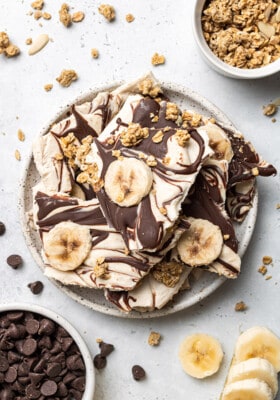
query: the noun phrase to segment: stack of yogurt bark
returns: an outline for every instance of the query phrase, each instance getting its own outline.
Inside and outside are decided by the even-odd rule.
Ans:
[[[53,125],[47,133],[36,140],[33,149],[34,160],[40,177],[39,183],[33,189],[34,206],[33,211],[34,226],[40,236],[46,275],[64,284],[102,290],[106,299],[124,312],[135,310],[143,312],[163,308],[181,289],[189,287],[190,275],[199,270],[206,270],[232,279],[238,276],[241,264],[233,221],[242,223],[251,207],[254,197],[256,177],[276,174],[274,167],[261,159],[250,143],[246,142],[242,135],[219,126],[210,116],[202,116],[190,110],[181,110],[177,104],[167,98],[158,81],[150,73],[136,81],[122,85],[109,92],[99,92],[92,101],[72,106],[71,113]]]

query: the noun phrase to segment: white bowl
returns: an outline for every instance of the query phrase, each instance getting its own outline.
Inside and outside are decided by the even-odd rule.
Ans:
[[[202,13],[206,0],[196,0],[194,9],[193,22],[193,31],[195,39],[201,54],[208,65],[218,72],[228,77],[242,79],[257,79],[266,77],[274,74],[280,71],[280,58],[272,63],[262,67],[253,69],[244,69],[231,66],[224,62],[220,59],[212,52],[207,43],[203,35],[201,20]]]
[[[27,303],[9,303],[7,304],[0,304],[0,313],[12,311],[27,311],[35,313],[41,315],[50,319],[65,329],[74,340],[78,347],[84,361],[85,367],[85,373],[86,383],[84,392],[83,396],[83,400],[93,400],[94,396],[95,384],[95,373],[93,363],[93,358],[90,353],[88,348],[84,341],[76,329],[65,319],[61,316],[55,312],[41,306]]]

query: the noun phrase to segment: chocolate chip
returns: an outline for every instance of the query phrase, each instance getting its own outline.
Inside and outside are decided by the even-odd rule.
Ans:
[[[34,281],[36,282],[32,282],[28,284],[28,286],[30,289],[32,293],[36,295],[41,293],[43,289],[43,283],[40,281]]]
[[[73,380],[71,384],[71,387],[81,392],[83,392],[85,388],[85,378],[86,377],[83,376],[79,377]]]
[[[41,391],[37,389],[35,385],[33,384],[31,384],[26,387],[26,395],[28,399],[38,399],[41,395]]]
[[[78,370],[84,370],[84,364],[82,358],[77,354],[69,356],[66,360],[66,364],[69,369],[73,371]]]
[[[29,374],[29,378],[32,384],[36,386],[45,376],[45,374],[41,373],[30,372]]]
[[[7,261],[8,265],[15,269],[16,269],[20,266],[22,265],[23,261],[22,257],[19,255],[13,254],[8,257],[6,261]]]
[[[57,383],[55,381],[51,380],[46,380],[42,385],[40,389],[42,395],[47,396],[51,396],[55,394],[57,390]]]
[[[5,377],[5,381],[8,383],[11,383],[15,381],[17,377],[17,372],[16,368],[12,367],[8,367],[10,368],[6,371]]]
[[[15,322],[20,321],[23,317],[24,313],[21,311],[14,311],[12,312],[8,312],[7,315],[7,319],[10,321]]]
[[[97,354],[94,358],[94,364],[95,368],[99,370],[105,368],[107,361],[106,357],[104,357],[100,354]]]
[[[46,371],[47,375],[51,378],[57,377],[60,374],[61,370],[62,369],[60,364],[55,362],[53,363],[49,363],[49,364]]]
[[[40,326],[38,332],[39,335],[43,335],[44,334],[49,336],[49,335],[53,334],[55,330],[55,326],[54,322],[46,318],[43,318],[40,323]]]
[[[28,321],[27,319],[26,326],[26,330],[29,334],[33,335],[31,334],[36,334],[38,331],[40,325],[39,321],[38,321],[34,319],[29,319]]]
[[[22,350],[23,354],[28,356],[33,354],[36,350],[37,348],[37,344],[36,340],[32,338],[29,338],[25,340],[23,344],[23,348]]]
[[[7,358],[3,356],[0,356],[0,372],[6,372],[8,370],[9,366],[9,362]]]
[[[110,354],[111,354],[114,349],[114,346],[111,344],[106,343],[102,341],[102,342],[99,343],[100,352],[101,356],[106,357]]]
[[[133,378],[137,381],[144,379],[146,375],[145,371],[142,367],[138,365],[134,365],[132,368],[132,372]]]
[[[6,229],[5,224],[2,222],[0,222],[0,236],[1,236],[5,233]]]

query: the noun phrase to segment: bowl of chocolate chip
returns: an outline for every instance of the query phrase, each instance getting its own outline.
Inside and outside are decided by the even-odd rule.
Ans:
[[[230,6],[227,0],[197,0],[194,8],[193,25],[193,30],[195,39],[201,54],[205,60],[213,69],[222,74],[231,78],[248,79],[256,79],[266,77],[274,74],[280,71],[280,6],[278,1],[274,0],[252,0],[244,2],[230,2]]]
[[[0,306],[0,396],[2,400],[50,399],[57,400],[61,399],[68,400],[93,400],[95,382],[93,361],[89,351],[83,339],[73,326],[61,316],[50,310],[37,305],[15,303]]]

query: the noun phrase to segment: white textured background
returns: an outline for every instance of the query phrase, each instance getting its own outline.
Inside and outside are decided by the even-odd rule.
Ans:
[[[200,58],[193,39],[191,24],[194,0],[159,1],[145,0],[111,0],[116,10],[116,22],[107,23],[97,11],[99,3],[93,0],[68,1],[72,11],[83,10],[86,15],[85,20],[67,29],[58,21],[58,10],[62,2],[46,0],[44,10],[53,14],[50,21],[41,20],[37,21],[29,14],[31,0],[0,0],[0,31],[6,31],[12,41],[22,49],[20,57],[8,59],[0,55],[0,161],[1,165],[0,186],[0,218],[7,226],[7,233],[0,238],[0,302],[24,301],[47,306],[63,315],[78,328],[85,339],[93,355],[99,351],[95,340],[99,337],[115,345],[116,350],[109,356],[107,367],[96,373],[96,391],[95,400],[171,400],[176,399],[213,400],[218,399],[232,354],[234,344],[239,332],[253,325],[266,325],[280,335],[280,291],[279,212],[275,205],[280,202],[279,177],[259,180],[259,212],[255,231],[247,253],[243,259],[241,276],[235,281],[228,282],[206,300],[190,309],[172,316],[153,320],[132,320],[118,319],[97,313],[77,304],[62,293],[45,278],[31,257],[23,239],[17,208],[19,181],[23,173],[24,160],[28,157],[33,140],[61,106],[72,102],[77,96],[90,88],[114,81],[133,79],[152,69],[158,79],[172,81],[192,88],[220,107],[243,133],[252,141],[259,152],[279,169],[280,137],[280,114],[276,115],[276,124],[262,114],[262,106],[280,96],[280,75],[257,81],[238,81],[223,77],[212,71]],[[186,335],[197,331],[215,335],[221,342],[226,355],[220,372],[213,377],[202,381],[197,381],[185,375],[180,366],[177,355],[179,344]],[[31,57],[27,53],[26,38],[35,37],[40,33],[46,33],[53,39],[41,52]],[[55,80],[61,69],[74,68],[80,79],[68,88],[61,88]],[[273,257],[273,265],[268,268],[272,279],[266,281],[257,271],[265,254]],[[6,257],[13,253],[21,254],[24,259],[23,267],[15,271],[6,265]],[[147,380],[140,382],[133,381],[130,368],[135,364],[143,365],[147,373]],[[146,343],[150,330],[158,331],[164,336],[159,348],[152,348]],[[41,295],[33,296],[26,284],[36,279],[44,281],[45,287]],[[166,56],[166,65],[152,68],[150,60],[155,51]],[[234,304],[242,299],[248,306],[247,312],[239,313],[234,311]],[[100,50],[100,57],[97,61],[91,58],[90,51],[94,46]],[[26,135],[26,140],[20,143],[16,137],[19,127]],[[47,94],[42,87],[47,83],[54,83],[54,89]],[[135,21],[130,24],[124,20],[127,13],[135,15]],[[19,149],[23,158],[20,162],[14,158],[14,149]]]

